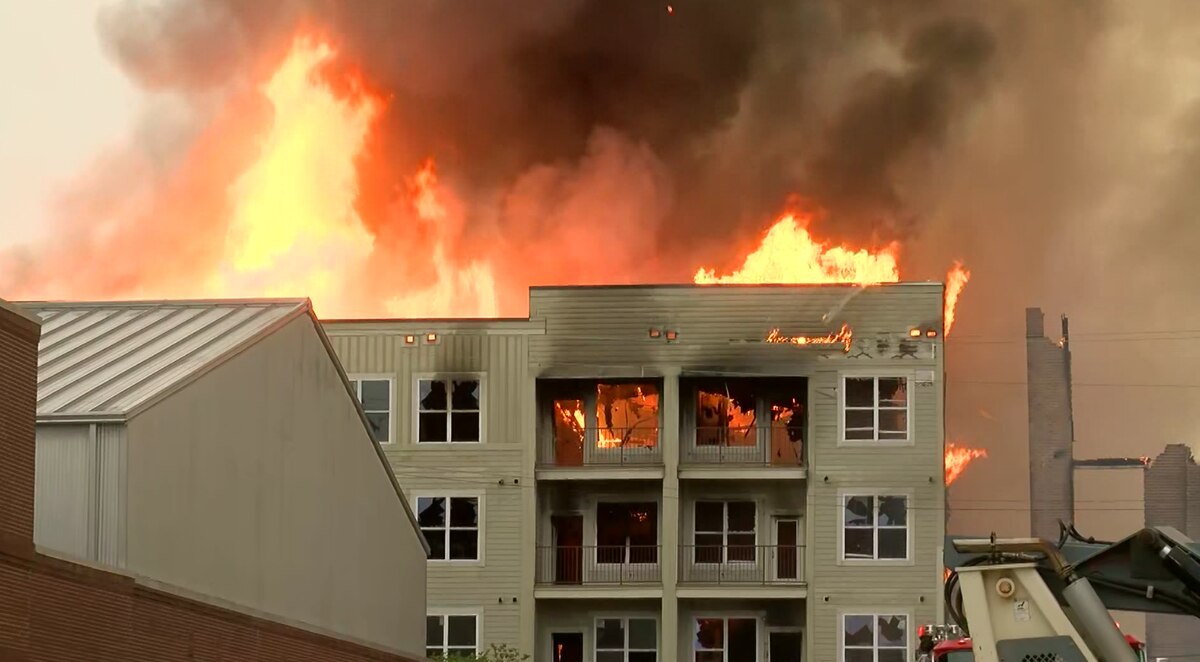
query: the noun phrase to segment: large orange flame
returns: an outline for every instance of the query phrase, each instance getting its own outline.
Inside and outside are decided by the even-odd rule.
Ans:
[[[970,271],[966,269],[960,261],[955,261],[953,266],[947,276],[944,309],[944,336],[948,336],[955,321],[955,309],[959,298],[971,275]]]
[[[874,284],[899,281],[900,277],[897,262],[898,244],[893,243],[876,252],[861,249],[856,251],[842,246],[830,247],[812,237],[807,229],[809,218],[787,214],[780,218],[766,233],[758,249],[748,255],[740,269],[729,275],[717,276],[715,270],[702,268],[693,276],[696,284],[745,283],[773,283],[796,284],[843,283]]]
[[[947,442],[945,446],[945,483],[948,487],[957,479],[974,459],[988,457],[987,451],[983,449],[972,448],[960,445],[953,442]]]

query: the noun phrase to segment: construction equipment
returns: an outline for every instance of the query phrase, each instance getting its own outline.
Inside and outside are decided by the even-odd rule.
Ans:
[[[952,625],[923,625],[918,628],[918,637],[917,662],[974,662],[975,658],[973,651],[974,647],[971,638],[964,635],[958,626]],[[1126,634],[1125,639],[1130,647],[1135,653],[1139,662],[1146,662],[1146,648],[1144,643],[1132,635]]]
[[[1108,610],[1200,615],[1200,549],[1184,534],[1170,527],[1147,528],[1114,544],[1083,537],[1072,526],[1065,525],[1058,544],[1039,539],[949,538],[946,550],[947,567],[954,567],[945,584],[946,608],[952,620],[970,640],[971,656],[946,657],[947,662],[1138,662],[1144,658],[1144,647],[1123,635]]]

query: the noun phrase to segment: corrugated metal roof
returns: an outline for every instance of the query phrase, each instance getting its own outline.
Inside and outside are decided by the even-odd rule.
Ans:
[[[31,303],[21,304],[43,321],[38,360],[38,420],[125,417],[161,394],[179,386],[310,308],[307,299],[248,300]]]

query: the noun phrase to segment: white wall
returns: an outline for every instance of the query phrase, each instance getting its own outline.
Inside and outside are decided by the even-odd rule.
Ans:
[[[73,425],[39,424],[36,433],[35,500],[35,544],[56,554],[110,565],[119,568],[125,565],[124,499],[125,438],[123,425]]]
[[[425,555],[420,539],[310,318],[305,315],[129,421],[129,489],[128,552],[130,569],[139,574],[327,631],[423,657],[425,609]]]

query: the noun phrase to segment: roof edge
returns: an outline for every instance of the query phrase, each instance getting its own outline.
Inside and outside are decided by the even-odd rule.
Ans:
[[[23,324],[28,323],[32,330],[40,330],[42,323],[41,319],[31,312],[25,309],[24,305],[16,302],[11,302],[4,299],[0,298],[0,309],[11,314],[13,319]]]
[[[653,283],[594,285],[533,285],[528,288],[531,293],[535,291],[621,289],[627,290],[648,289],[751,289],[755,288],[768,289],[808,289],[862,287],[862,283],[844,282],[842,283],[721,283],[709,284],[687,283]],[[912,280],[869,284],[869,287],[924,287],[936,285],[944,286],[944,282],[937,280]]]
[[[224,298],[190,299],[133,299],[129,300],[115,299],[93,300],[31,300],[16,302],[20,305],[41,308],[79,308],[125,306],[153,306],[166,305],[186,307],[190,306],[237,305],[258,304],[263,305],[280,304],[307,305],[311,307],[311,300],[303,297],[281,297],[275,298],[267,297],[265,298]]]
[[[321,322],[310,304],[306,311],[321,342],[339,374],[346,392],[357,412],[368,442],[373,448],[405,511],[413,528],[414,534],[428,556],[430,549],[428,542],[422,534],[419,522],[408,501],[403,489],[395,475],[384,451],[371,435],[369,422],[357,395],[351,387],[349,378],[328,337]]]

